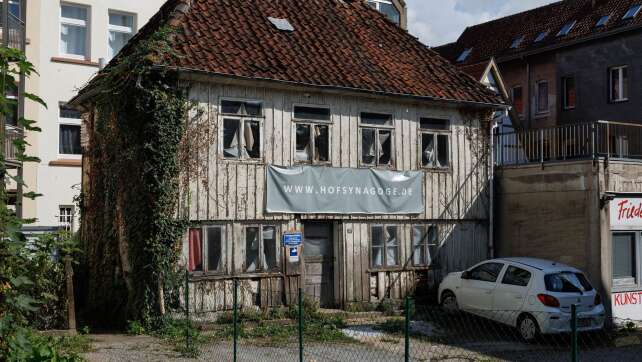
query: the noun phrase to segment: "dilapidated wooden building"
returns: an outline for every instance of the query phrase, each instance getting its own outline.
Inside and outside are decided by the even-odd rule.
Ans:
[[[360,1],[336,0],[307,0],[239,1],[219,0],[170,0],[132,42],[140,41],[167,24],[181,30],[172,43],[179,57],[161,67],[176,72],[193,105],[186,120],[190,151],[182,167],[179,217],[191,220],[183,241],[182,264],[190,270],[193,307],[199,312],[217,311],[230,306],[233,278],[242,281],[242,302],[263,306],[287,303],[300,287],[324,307],[345,307],[352,303],[373,303],[387,298],[398,299],[415,290],[419,281],[436,281],[447,272],[462,269],[489,256],[489,124],[493,111],[503,107],[501,97],[460,71],[387,18]],[[283,235],[302,233],[302,246],[284,247]]]

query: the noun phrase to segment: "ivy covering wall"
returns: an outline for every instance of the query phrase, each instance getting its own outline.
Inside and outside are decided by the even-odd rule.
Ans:
[[[83,316],[88,322],[108,326],[123,326],[129,319],[151,324],[164,312],[167,291],[162,286],[168,285],[180,253],[180,241],[188,222],[177,219],[179,180],[179,152],[189,106],[184,91],[178,87],[177,74],[158,66],[163,60],[175,56],[169,44],[175,30],[165,28],[128,49],[94,79],[87,89],[92,94],[86,107],[88,146],[85,153],[82,204],[82,225],[81,234],[84,251]]]

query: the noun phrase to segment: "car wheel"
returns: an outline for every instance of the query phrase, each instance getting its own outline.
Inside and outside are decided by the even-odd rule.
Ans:
[[[459,309],[456,297],[453,292],[447,291],[442,294],[441,306],[448,314],[453,314],[459,311]]]
[[[519,318],[517,325],[518,330],[521,337],[525,342],[530,342],[536,339],[539,333],[539,328],[536,320],[532,316],[528,315],[524,315]]]

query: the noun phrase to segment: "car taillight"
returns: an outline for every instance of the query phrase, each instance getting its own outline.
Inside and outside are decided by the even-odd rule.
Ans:
[[[538,294],[537,296],[541,303],[549,307],[560,307],[560,304],[557,298],[554,297],[546,294]]]
[[[602,303],[601,301],[601,297],[599,293],[596,293],[594,300],[594,305],[596,306],[601,304]]]

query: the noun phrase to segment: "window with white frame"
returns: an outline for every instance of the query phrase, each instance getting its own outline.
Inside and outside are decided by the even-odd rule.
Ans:
[[[330,161],[330,128],[331,116],[329,108],[320,107],[294,106],[293,119],[295,125],[296,143],[295,161],[305,163],[311,163],[315,164],[322,163],[326,163]]]
[[[81,145],[81,113],[63,104],[59,105],[59,147],[58,152],[60,155],[67,156],[78,157],[82,154]]]
[[[400,13],[396,6],[395,6],[391,0],[367,0],[368,5],[377,10],[383,14],[391,21],[398,25],[400,24]]]
[[[271,225],[251,225],[245,227],[245,271],[249,273],[258,272],[263,272],[278,271],[279,266],[278,261],[278,245],[277,230],[275,226]]]
[[[73,231],[74,227],[74,206],[59,206],[59,214],[58,216],[60,228],[67,231]]]
[[[413,255],[412,257],[414,266],[431,266],[436,259],[439,245],[438,233],[438,229],[436,225],[413,225],[412,230],[413,231],[412,238]]]
[[[62,56],[80,59],[85,59],[89,58],[89,8],[85,6],[76,5],[61,3],[60,32],[60,53]]]
[[[537,113],[546,113],[549,111],[548,96],[549,89],[547,80],[541,80],[536,83],[536,109]]]
[[[370,245],[371,249],[371,266],[374,268],[380,268],[391,267],[400,265],[399,258],[399,246],[400,244],[398,239],[397,226],[393,225],[373,225],[371,228],[371,241]]]
[[[392,115],[388,114],[369,113],[365,112],[360,114],[361,166],[392,166],[393,162],[394,125]]]
[[[638,282],[638,269],[639,267],[637,262],[638,258],[639,232],[614,232],[612,236],[612,269],[613,287],[637,286]]]
[[[109,59],[113,58],[127,43],[131,39],[135,32],[135,15],[114,11],[109,11]]]
[[[618,102],[627,101],[628,99],[629,84],[628,83],[628,66],[619,66],[617,67],[613,67],[609,69],[609,98],[611,102]]]
[[[220,112],[222,116],[222,137],[223,157],[229,159],[242,159],[257,160],[262,157],[262,137],[263,107],[261,101],[222,100]]]
[[[428,168],[448,168],[450,165],[450,124],[449,120],[430,118],[420,118],[419,123],[419,133],[421,145],[421,166]]]
[[[221,225],[210,225],[200,228],[193,228],[189,229],[188,242],[188,269],[190,272],[221,273],[225,271],[225,226]]]

